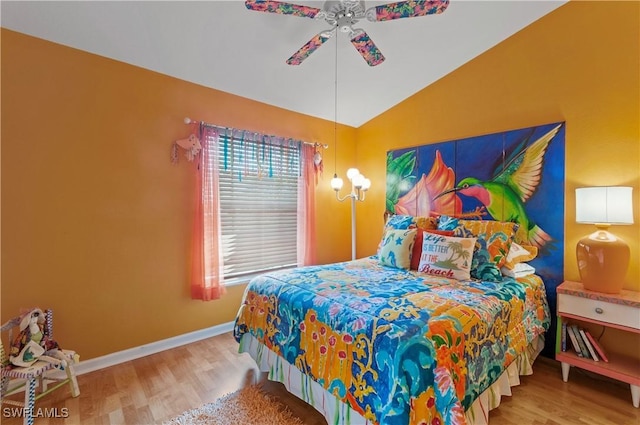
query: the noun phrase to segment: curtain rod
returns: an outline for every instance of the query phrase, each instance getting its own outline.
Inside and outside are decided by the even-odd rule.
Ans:
[[[226,127],[213,124],[202,121],[195,121],[188,117],[184,117],[184,124],[190,124],[194,123],[203,125],[205,126],[227,131],[228,130],[232,132],[236,131],[240,131],[252,133],[255,135],[262,136],[272,137],[284,139],[283,137],[272,135],[265,135],[261,133],[244,130],[230,127]],[[312,142],[299,141],[304,144],[309,145],[316,147],[321,147],[325,149],[328,149],[328,144],[322,144],[318,142],[310,143]]]

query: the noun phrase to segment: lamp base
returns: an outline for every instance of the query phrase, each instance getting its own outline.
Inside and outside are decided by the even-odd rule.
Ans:
[[[585,289],[605,293],[619,293],[622,289],[630,258],[630,249],[624,241],[600,227],[596,232],[581,239],[576,246],[576,254],[581,280]]]

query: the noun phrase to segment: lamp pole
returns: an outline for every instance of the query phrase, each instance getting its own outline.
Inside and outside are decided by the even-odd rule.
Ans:
[[[352,193],[350,197],[351,199],[351,227],[352,229],[351,240],[352,250],[351,248],[352,256],[352,260],[356,260],[356,198]]]

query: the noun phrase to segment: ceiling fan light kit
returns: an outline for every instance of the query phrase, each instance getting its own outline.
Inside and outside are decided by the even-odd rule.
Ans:
[[[363,1],[339,0],[327,0],[322,9],[273,0],[245,0],[245,6],[250,10],[324,20],[332,27],[316,35],[291,56],[286,62],[290,65],[299,65],[310,55],[338,32],[348,34],[351,42],[359,53],[370,66],[376,66],[386,59],[378,48],[368,35],[364,29],[352,27],[360,20],[365,18],[371,22],[377,22],[442,13],[448,6],[450,0],[414,0],[402,1],[381,5],[366,9]]]

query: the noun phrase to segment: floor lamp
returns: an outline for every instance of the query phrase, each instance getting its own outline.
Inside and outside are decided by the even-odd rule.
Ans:
[[[351,192],[343,197],[339,197],[339,192],[343,186],[343,180],[335,174],[331,181],[331,187],[336,193],[336,198],[340,203],[347,199],[351,199],[351,227],[352,233],[351,237],[352,247],[352,260],[356,260],[356,202],[359,201],[361,202],[365,200],[365,194],[371,185],[371,181],[363,176],[357,168],[350,168],[347,172],[347,176],[351,183]]]

